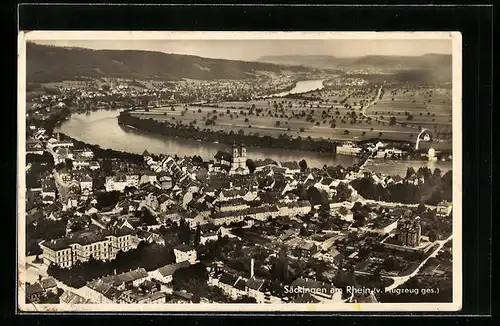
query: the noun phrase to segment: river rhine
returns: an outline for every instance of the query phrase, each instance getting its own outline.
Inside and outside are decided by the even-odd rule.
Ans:
[[[107,111],[103,110],[84,114],[74,114],[56,130],[80,141],[90,144],[98,145],[102,148],[141,154],[147,149],[149,153],[188,156],[198,155],[207,160],[212,159],[218,150],[231,151],[231,146],[226,144],[212,143],[151,134],[118,125],[117,119],[118,111]],[[256,160],[268,158],[278,161],[298,161],[305,159],[308,166],[321,168],[325,165],[332,166],[338,165],[347,166],[351,165],[359,159],[357,157],[305,151],[248,147],[247,152],[248,158]],[[391,174],[405,175],[407,167],[411,166],[416,169],[422,166],[439,167],[443,172],[451,169],[451,162],[439,162],[435,163],[411,161],[370,160],[365,166],[365,170]],[[321,84],[316,80],[298,82],[295,88],[289,92],[298,93],[321,88]],[[278,96],[284,96],[281,92]]]

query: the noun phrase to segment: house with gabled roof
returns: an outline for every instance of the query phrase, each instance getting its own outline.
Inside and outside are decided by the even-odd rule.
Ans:
[[[45,292],[39,283],[29,284],[29,283],[25,285],[25,290],[26,300],[27,302],[36,303]]]
[[[40,281],[40,284],[42,288],[45,292],[49,291],[55,294],[57,294],[57,284],[54,278],[48,277],[50,278],[45,278]]]
[[[153,278],[161,281],[165,283],[169,283],[172,281],[174,272],[179,269],[188,267],[192,264],[188,261],[181,261],[183,262],[169,264],[159,268],[149,273],[150,278]]]
[[[287,175],[294,175],[300,173],[301,171],[299,164],[295,161],[288,161],[286,162],[282,162],[280,163],[281,167],[285,168],[286,169],[284,173]]]
[[[119,290],[124,290],[128,288],[140,286],[139,285],[143,282],[149,278],[149,274],[147,272],[144,268],[137,268],[137,269],[116,275],[112,275],[99,279],[105,283],[108,283]]]
[[[294,216],[298,215],[300,216],[308,214],[311,211],[312,207],[309,201],[307,200],[299,200],[297,201],[288,203],[280,204],[278,205],[279,215],[284,216]]]
[[[139,203],[132,201],[127,198],[117,203],[115,207],[115,210],[119,212],[131,213],[136,211],[138,209],[139,205]]]
[[[91,303],[89,300],[71,291],[66,291],[59,297],[60,303],[67,304],[74,304],[72,305],[81,304],[86,304]]]
[[[113,287],[112,283],[107,283],[101,280],[102,279],[98,279],[88,283],[83,287],[82,292],[84,292],[86,297],[92,302],[100,304],[110,304],[118,302],[118,298],[120,297],[122,291],[120,291],[114,287]]]
[[[138,239],[138,241],[144,241],[148,243],[153,243],[153,242],[161,245],[165,245],[165,241],[161,235],[157,233],[143,230],[139,230],[136,232],[136,236]]]
[[[184,244],[180,244],[174,247],[174,253],[176,261],[176,263],[187,261],[193,264],[196,262],[197,258],[197,254],[195,248]]]
[[[213,241],[217,241],[218,237],[218,235],[216,231],[207,232],[202,232],[201,236],[200,237],[200,244],[205,244],[206,242]]]
[[[217,279],[213,280],[214,285],[220,288],[227,294],[232,298],[235,299],[242,295],[246,294],[243,282],[237,288],[236,285],[240,280],[241,276],[231,274],[224,271],[221,276]]]

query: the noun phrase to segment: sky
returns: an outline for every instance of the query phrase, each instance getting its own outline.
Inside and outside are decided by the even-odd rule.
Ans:
[[[357,57],[367,55],[384,55],[417,56],[431,53],[452,54],[452,39],[442,40],[435,39],[389,40],[341,39],[339,40],[111,40],[50,40],[36,41],[34,43],[70,47],[81,47],[93,49],[119,49],[146,50],[180,54],[193,55],[210,58],[216,58],[249,61],[254,61],[263,56],[274,55],[329,55],[339,57]]]

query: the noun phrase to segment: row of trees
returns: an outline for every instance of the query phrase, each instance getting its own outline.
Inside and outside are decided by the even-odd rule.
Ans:
[[[391,202],[399,202],[409,204],[414,204],[423,203],[431,205],[435,205],[444,200],[452,202],[452,170],[448,171],[441,178],[441,172],[437,168],[433,173],[428,167],[421,167],[415,175],[419,178],[423,178],[425,183],[416,185],[407,181],[399,184],[391,184],[385,188],[379,184],[375,183],[372,178],[363,178],[354,180],[350,183],[359,193],[363,197],[369,199],[381,200]],[[414,174],[410,169],[406,177],[408,178]]]
[[[273,148],[280,148],[321,152],[331,152],[336,143],[328,140],[314,139],[310,137],[304,138],[298,137],[293,139],[284,134],[279,137],[261,136],[257,134],[245,135],[242,130],[236,133],[232,131],[227,132],[221,131],[216,132],[208,129],[202,129],[193,125],[189,126],[178,124],[173,124],[167,121],[157,121],[153,119],[143,119],[133,116],[126,112],[122,112],[118,118],[120,124],[133,126],[138,129],[160,134],[167,136],[175,136],[190,139],[200,139],[208,141],[217,141],[229,144],[235,142],[243,142],[250,146]]]

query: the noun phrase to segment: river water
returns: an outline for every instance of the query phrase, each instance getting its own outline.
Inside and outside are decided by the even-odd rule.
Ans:
[[[288,91],[277,93],[271,95],[265,96],[262,98],[273,97],[280,97],[285,96],[289,94],[298,94],[308,92],[310,91],[324,88],[323,81],[324,80],[307,80],[303,81],[298,81],[295,86],[294,88],[289,91]]]
[[[231,151],[231,145],[185,139],[152,134],[124,126],[118,125],[117,120],[118,111],[106,111],[102,110],[89,113],[75,113],[56,130],[78,140],[89,144],[98,145],[102,148],[141,154],[147,149],[150,153],[161,154],[159,153],[183,156],[190,156],[197,155],[206,160],[212,159],[218,150]],[[325,165],[331,166],[339,165],[348,166],[358,161],[357,157],[305,151],[247,147],[247,157],[254,160],[268,158],[278,161],[298,161],[305,159],[308,166],[321,168]],[[443,171],[451,170],[451,162],[438,162],[432,163],[426,162],[379,160],[369,160],[365,166],[365,170],[394,175],[405,175],[407,169],[410,165],[416,169],[422,166],[428,166],[432,169],[437,166]],[[300,81],[290,92],[300,93],[323,87],[321,80]],[[286,93],[278,93],[283,97]]]

